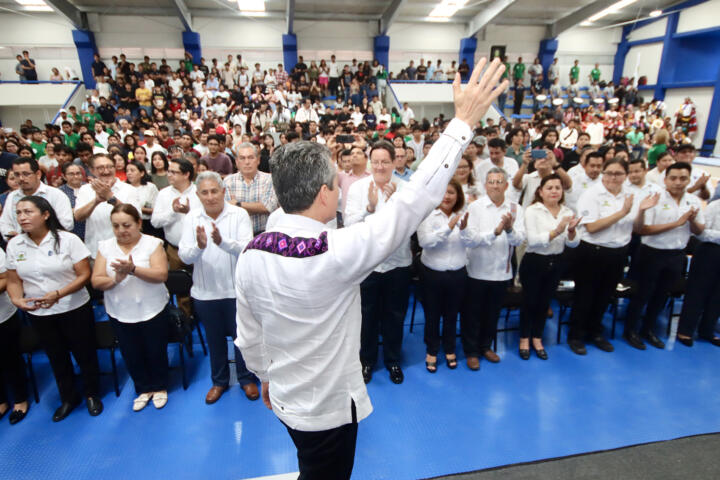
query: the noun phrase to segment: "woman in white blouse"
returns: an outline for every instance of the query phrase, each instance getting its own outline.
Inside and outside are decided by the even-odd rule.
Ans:
[[[75,388],[75,377],[70,352],[74,357],[81,370],[88,410],[91,416],[98,416],[104,408],[99,396],[99,370],[95,342],[94,317],[85,285],[90,277],[89,251],[79,237],[63,230],[53,209],[43,197],[29,196],[21,199],[16,206],[17,219],[23,233],[14,237],[9,243],[7,248],[8,294],[16,307],[26,312],[48,356],[57,384],[62,404],[54,413],[53,421],[57,422],[66,418],[82,399]]]
[[[461,185],[466,202],[466,206],[475,201],[481,194],[481,190],[476,184],[476,180],[474,176],[474,168],[472,158],[469,154],[464,154],[459,163],[454,177],[459,183]]]
[[[524,360],[530,359],[530,338],[532,338],[532,346],[539,358],[547,361],[548,357],[542,343],[542,338],[546,317],[550,302],[560,280],[560,276],[563,270],[561,266],[561,256],[566,246],[573,248],[579,244],[579,237],[575,231],[580,219],[575,217],[572,210],[564,205],[564,193],[561,178],[554,173],[543,178],[535,194],[534,202],[525,210],[525,222],[528,246],[520,266],[519,273],[523,289],[523,303],[521,313],[519,355]]]
[[[168,264],[162,240],[142,233],[140,213],[131,204],[119,204],[111,210],[111,221],[114,237],[100,242],[92,276],[93,287],[104,292],[105,308],[119,341],[121,351],[129,373],[133,380],[138,397],[133,402],[133,411],[141,411],[151,399],[155,407],[161,409],[167,402],[168,364],[167,350],[168,330],[165,310],[170,296],[164,284],[168,275]]]
[[[162,229],[157,229],[153,227],[150,221],[158,191],[157,186],[153,183],[144,163],[135,161],[131,161],[126,167],[127,183],[131,185],[136,189],[139,199],[139,204],[141,207],[142,227],[142,231],[147,234],[160,238],[164,238]]]
[[[425,319],[424,339],[426,346],[426,369],[431,373],[437,372],[437,357],[441,342],[445,353],[448,368],[457,368],[457,359],[455,353],[457,319],[464,297],[467,274],[465,267],[466,260],[465,247],[460,238],[460,231],[467,223],[467,213],[463,217],[464,197],[462,187],[456,179],[451,179],[442,202],[420,225],[417,232],[419,244],[423,249],[421,259],[423,266],[421,278],[423,290]],[[443,321],[442,334],[440,334],[440,317]]]

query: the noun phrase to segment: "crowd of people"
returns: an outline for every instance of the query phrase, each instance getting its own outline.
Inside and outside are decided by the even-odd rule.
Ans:
[[[664,347],[654,328],[671,286],[684,274],[687,252],[693,254],[677,339],[690,347],[694,335],[720,346],[714,331],[718,311],[720,212],[719,191],[712,192],[709,174],[693,164],[697,151],[686,139],[670,134],[661,103],[639,108],[625,104],[594,108],[540,109],[531,120],[480,121],[463,129],[442,118],[415,119],[409,104],[389,115],[382,101],[384,69],[375,62],[340,66],[335,59],[308,67],[301,58],[291,72],[250,70],[240,55],[207,66],[188,57],[176,69],[146,60],[136,67],[122,56],[106,64],[97,55],[93,67],[98,85],[79,109],[61,110],[57,121],[40,128],[28,121],[16,132],[0,131],[0,224],[5,258],[0,260],[1,349],[0,416],[10,411],[10,423],[21,422],[29,408],[23,360],[17,349],[22,322],[32,324],[49,358],[62,401],[52,420],[62,421],[85,398],[90,415],[102,413],[94,339],[94,322],[87,286],[100,292],[137,394],[131,407],[138,412],[151,402],[158,409],[167,403],[167,271],[181,269],[193,272],[190,298],[178,298],[178,306],[203,324],[210,352],[211,384],[205,403],[214,404],[230,386],[226,336],[244,346],[244,327],[253,328],[238,312],[236,277],[248,274],[242,251],[274,247],[283,255],[303,258],[324,247],[320,238],[312,246],[282,233],[290,215],[283,212],[305,173],[275,175],[300,140],[314,142],[313,155],[329,155],[332,165],[328,190],[339,196],[337,211],[325,230],[354,229],[389,210],[430,158],[447,154],[449,135],[465,149],[442,201],[390,256],[382,257],[360,283],[361,320],[359,361],[365,383],[370,382],[380,355],[393,383],[403,383],[403,330],[412,279],[417,274],[425,313],[426,369],[437,373],[441,351],[450,370],[458,366],[455,331],[460,316],[461,344],[468,368],[478,371],[481,358],[496,364],[501,358],[491,349],[505,292],[513,283],[522,284],[519,357],[548,359],[542,340],[552,298],[562,278],[575,281],[568,345],[583,356],[588,342],[609,353],[614,348],[603,333],[602,318],[627,267],[637,289],[626,312],[624,338],[634,348]],[[244,362],[245,349],[235,349],[237,377],[248,399],[259,399],[257,358]],[[71,354],[81,368],[84,391],[74,388]],[[333,106],[322,103],[324,94],[339,92]],[[263,272],[261,282],[284,282]],[[337,309],[331,298],[314,303]],[[354,272],[353,257],[342,267]],[[468,75],[461,64],[456,73]]]

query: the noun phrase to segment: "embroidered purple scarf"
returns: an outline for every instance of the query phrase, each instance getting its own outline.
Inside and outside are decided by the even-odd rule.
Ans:
[[[322,232],[318,238],[289,237],[288,235],[278,232],[266,232],[255,237],[247,246],[245,250],[246,251],[255,249],[287,257],[296,258],[305,258],[315,256],[324,253],[328,250],[327,232]]]

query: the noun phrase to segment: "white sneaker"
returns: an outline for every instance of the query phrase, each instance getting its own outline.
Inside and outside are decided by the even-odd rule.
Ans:
[[[166,391],[163,391],[159,392],[155,392],[153,395],[152,400],[154,405],[156,409],[160,409],[164,407],[166,404],[168,399],[168,395]]]
[[[145,408],[153,395],[147,393],[143,393],[136,398],[133,402],[133,411],[138,412]]]

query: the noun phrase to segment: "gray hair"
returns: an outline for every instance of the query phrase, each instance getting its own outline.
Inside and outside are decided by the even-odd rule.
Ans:
[[[257,156],[258,154],[258,150],[256,145],[252,143],[248,142],[244,142],[236,146],[236,152],[240,150],[240,149],[244,149],[248,148],[253,150],[254,154]]]
[[[270,160],[273,186],[281,206],[286,213],[298,213],[310,208],[322,186],[326,185],[329,189],[334,190],[334,181],[337,171],[330,163],[331,153],[325,146],[315,142],[301,141],[302,142],[289,143],[275,150]]]
[[[508,173],[503,169],[499,167],[494,167],[489,170],[488,171],[485,178],[485,182],[487,179],[491,174],[498,174],[502,175],[505,180],[508,181],[509,177]]]
[[[217,172],[211,171],[205,171],[200,173],[197,177],[196,184],[199,185],[202,181],[206,180],[210,180],[216,182],[219,188],[222,189],[224,188],[224,184],[221,176]]]

